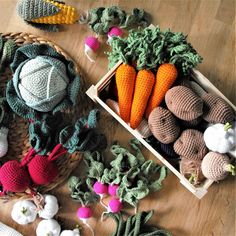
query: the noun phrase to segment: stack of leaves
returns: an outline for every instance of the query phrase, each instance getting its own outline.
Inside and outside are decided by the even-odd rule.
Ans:
[[[136,30],[130,30],[128,38],[114,37],[111,44],[112,51],[107,53],[109,56],[109,68],[111,68],[120,60],[127,64],[131,64],[136,61],[138,70],[145,69],[157,69],[161,64],[166,63],[170,63],[175,65],[178,71],[186,75],[190,73],[192,68],[202,61],[202,57],[198,54],[191,44],[187,42],[186,37],[183,33],[177,32],[173,32],[169,30],[165,31],[161,31],[159,27],[153,29],[149,28],[142,30],[134,31]]]
[[[142,212],[135,214],[137,215],[129,216],[126,222],[123,218],[121,214],[116,214],[108,213],[108,217],[109,215],[116,223],[116,229],[112,236],[169,236],[173,235],[168,231],[159,229],[155,226],[151,226],[146,224],[152,216],[153,215],[153,211],[149,211],[151,212]]]
[[[160,166],[150,159],[146,161],[139,147],[140,143],[136,140],[131,140],[130,145],[136,151],[135,155],[130,152],[126,149],[117,144],[113,145],[110,150],[115,158],[114,160],[110,162],[110,166],[106,168],[99,153],[97,152],[92,155],[86,155],[85,158],[88,168],[88,177],[91,181],[90,186],[97,180],[107,184],[115,184],[119,185],[118,192],[118,196],[122,201],[126,202],[135,207],[137,206],[139,200],[143,199],[146,196],[151,192],[158,191],[162,186],[162,181],[166,178],[167,172],[167,168]]]

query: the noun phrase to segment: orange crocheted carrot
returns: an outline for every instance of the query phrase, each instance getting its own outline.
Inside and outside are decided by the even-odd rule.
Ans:
[[[148,100],[152,92],[153,87],[155,83],[155,77],[153,73],[149,70],[142,70],[138,72],[136,79],[134,94],[131,111],[130,124],[131,128],[135,129],[138,127],[142,120],[146,107],[148,103]]]
[[[134,90],[135,86],[136,73],[135,68],[127,64],[123,64],[118,67],[118,68],[116,72],[116,83],[118,94],[118,101],[120,113],[120,117],[126,122],[129,122],[132,103]]]
[[[155,85],[152,93],[149,100],[145,114],[145,116],[148,120],[149,115],[153,109],[160,105],[160,104],[163,100],[167,91],[168,91],[175,81],[177,77],[178,73],[176,68],[173,64],[165,63],[159,66],[156,76],[156,83]]]

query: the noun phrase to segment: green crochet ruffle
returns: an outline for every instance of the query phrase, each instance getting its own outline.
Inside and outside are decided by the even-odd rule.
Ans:
[[[6,92],[6,97],[9,104],[13,111],[23,118],[36,120],[40,118],[44,113],[37,111],[26,105],[25,101],[20,97],[18,95],[14,85],[19,79],[19,73],[20,71],[16,69],[22,66],[27,60],[32,59],[40,55],[45,56],[49,59],[51,57],[59,60],[65,64],[67,71],[67,75],[70,81],[67,87],[67,96],[60,102],[54,108],[52,112],[54,114],[59,111],[64,110],[68,108],[77,104],[77,99],[79,91],[80,83],[80,76],[75,73],[74,67],[74,63],[71,61],[67,61],[63,56],[56,52],[53,48],[48,45],[44,44],[36,45],[38,44],[30,44],[17,49],[14,59],[11,65],[12,72],[15,72],[13,79],[8,82]]]

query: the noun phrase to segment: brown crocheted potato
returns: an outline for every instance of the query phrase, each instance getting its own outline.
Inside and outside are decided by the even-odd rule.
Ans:
[[[193,120],[202,115],[203,111],[203,103],[202,99],[195,94],[191,89],[184,86],[176,86],[168,90],[165,96],[165,101],[168,108],[174,115],[180,119],[189,121]]]
[[[161,107],[156,107],[150,114],[148,119],[149,127],[155,138],[159,140],[161,143],[168,144],[175,141],[178,137],[180,133],[180,128],[177,123],[176,118],[172,115],[170,111],[166,109]]]
[[[184,130],[174,144],[174,149],[177,154],[187,159],[192,160],[200,160],[205,156],[208,151],[203,138],[203,134],[199,131],[192,129],[186,129],[188,130]]]
[[[202,117],[200,115],[199,117],[193,120],[188,121],[182,120],[180,120],[180,125],[184,127],[191,128],[196,126],[202,121]]]
[[[203,119],[210,123],[223,123],[232,122],[234,119],[234,112],[232,108],[220,97],[211,93],[207,93],[203,95],[202,98],[204,102],[203,113]]]

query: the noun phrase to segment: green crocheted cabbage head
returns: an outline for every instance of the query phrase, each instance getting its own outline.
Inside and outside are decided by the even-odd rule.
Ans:
[[[7,83],[6,97],[8,102],[13,111],[23,118],[36,120],[44,113],[48,112],[53,114],[58,111],[65,110],[71,106],[76,105],[78,92],[79,92],[80,78],[76,73],[74,69],[74,65],[72,61],[68,61],[61,55],[48,45],[44,44],[38,45],[32,44],[21,47],[17,50],[13,61],[11,65],[11,68],[14,73],[13,79]]]

